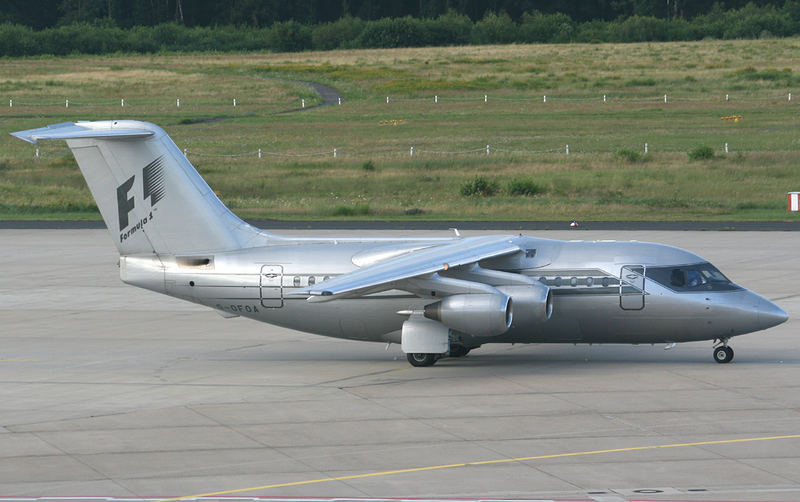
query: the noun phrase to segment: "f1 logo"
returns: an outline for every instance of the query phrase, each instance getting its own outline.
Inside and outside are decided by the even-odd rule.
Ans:
[[[129,225],[129,212],[133,210],[135,206],[133,197],[128,198],[128,193],[133,185],[135,178],[135,174],[117,188],[118,215],[119,219],[119,230],[121,231]]]
[[[142,169],[142,199],[150,199],[151,207],[164,197],[165,189],[163,175],[163,156],[157,158]],[[134,198],[128,196],[134,184],[136,176],[132,175],[130,178],[117,187],[118,216],[120,232],[129,226],[129,214],[135,207],[135,203]]]

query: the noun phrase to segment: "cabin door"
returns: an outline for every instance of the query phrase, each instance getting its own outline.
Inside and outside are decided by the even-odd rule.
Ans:
[[[263,265],[261,269],[260,280],[260,290],[261,306],[268,308],[279,308],[283,306],[283,290],[282,286],[283,276],[283,268],[279,265]]]
[[[624,310],[642,310],[645,306],[645,266],[641,265],[626,265],[621,268],[619,298],[620,296],[620,307]]]

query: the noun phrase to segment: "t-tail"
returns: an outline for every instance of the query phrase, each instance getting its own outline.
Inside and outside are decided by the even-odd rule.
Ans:
[[[156,253],[177,255],[198,252],[216,252],[265,245],[271,236],[241,220],[222,203],[167,134],[155,124],[136,121],[98,121],[59,124],[13,133],[17,137],[32,143],[45,139],[61,139],[67,141],[121,255]]]

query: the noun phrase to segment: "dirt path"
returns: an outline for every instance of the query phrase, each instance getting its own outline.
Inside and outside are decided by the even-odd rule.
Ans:
[[[289,113],[305,111],[339,104],[344,102],[344,98],[338,90],[315,82],[301,81],[291,81],[291,82],[308,86],[318,93],[323,100],[321,104],[308,107],[288,110],[278,113]]]

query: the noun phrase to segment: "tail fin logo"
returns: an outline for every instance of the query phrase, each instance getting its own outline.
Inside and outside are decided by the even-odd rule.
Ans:
[[[150,197],[151,206],[155,206],[156,203],[164,197],[163,161],[163,156],[159,157],[143,168],[143,199]]]
[[[145,166],[142,170],[142,199],[145,200],[149,198],[151,207],[155,206],[157,202],[163,199],[165,194],[165,189],[163,169],[163,156],[160,156]],[[129,214],[135,207],[135,201],[134,197],[129,197],[129,193],[133,187],[136,176],[134,175],[117,187],[117,194],[119,225],[120,237],[121,241],[125,239],[130,235],[152,219],[152,213],[147,217],[136,223],[135,227],[126,233],[122,233],[130,225]]]

